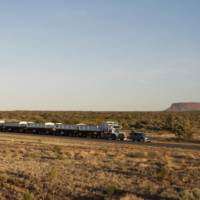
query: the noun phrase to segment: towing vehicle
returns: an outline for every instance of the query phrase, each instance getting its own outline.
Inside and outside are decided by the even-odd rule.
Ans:
[[[151,142],[151,140],[144,132],[140,132],[134,131],[130,133],[129,139],[133,141],[134,142]]]

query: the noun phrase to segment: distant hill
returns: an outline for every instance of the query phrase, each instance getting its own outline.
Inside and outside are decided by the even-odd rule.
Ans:
[[[192,111],[200,111],[200,103],[188,102],[186,103],[174,103],[165,111],[172,112],[177,112]]]

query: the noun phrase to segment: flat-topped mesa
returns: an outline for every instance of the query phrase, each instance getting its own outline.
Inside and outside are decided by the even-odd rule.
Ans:
[[[169,108],[165,111],[172,112],[178,112],[193,111],[200,111],[200,103],[194,102],[186,102],[184,103],[173,103],[170,108]]]

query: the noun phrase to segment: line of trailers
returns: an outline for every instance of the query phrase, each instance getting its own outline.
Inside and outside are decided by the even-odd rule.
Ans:
[[[27,133],[37,134],[48,135],[67,136],[76,137],[85,137],[94,138],[105,139],[120,140],[124,140],[125,136],[125,134],[121,131],[122,127],[117,123],[109,121],[103,123],[103,124],[99,125],[77,124],[72,125],[59,123],[54,123],[50,122],[44,123],[38,123],[22,121],[20,122],[12,122],[0,121],[0,131],[3,132]]]

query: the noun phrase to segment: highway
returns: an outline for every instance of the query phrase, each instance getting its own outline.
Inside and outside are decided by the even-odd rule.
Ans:
[[[36,142],[42,139],[42,142],[48,141],[49,144],[53,144],[57,141],[59,141],[59,145],[60,143],[64,144],[64,142],[69,142],[70,140],[75,141],[82,141],[89,142],[94,143],[92,142],[106,143],[110,143],[122,145],[126,144],[131,145],[139,146],[143,146],[155,148],[162,148],[160,147],[167,148],[178,148],[188,150],[195,150],[200,151],[200,144],[191,143],[181,142],[164,142],[154,141],[146,143],[142,143],[129,141],[118,141],[112,140],[98,139],[84,138],[74,137],[58,136],[44,135],[40,135],[21,133],[9,133],[1,132],[0,135],[0,141],[12,141],[13,139],[16,141],[23,141],[27,142],[34,141]]]

